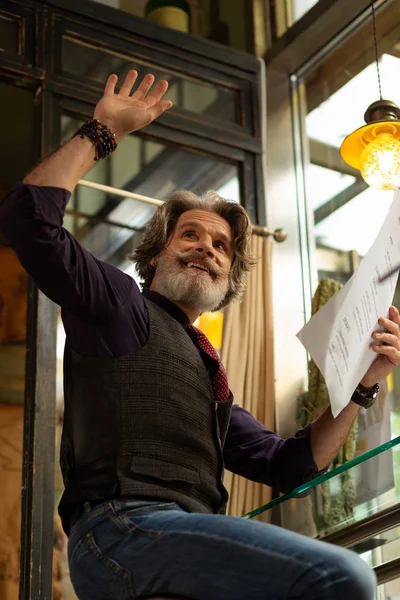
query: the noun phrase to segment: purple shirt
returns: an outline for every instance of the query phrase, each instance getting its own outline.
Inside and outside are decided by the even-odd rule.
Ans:
[[[62,226],[64,211],[70,196],[68,191],[60,188],[28,185],[17,183],[0,205],[0,228],[19,258],[21,263],[44,294],[62,307],[62,317],[69,344],[80,355],[98,357],[116,357],[138,352],[148,338],[148,316],[142,295],[133,279],[115,267],[97,259],[87,250]],[[311,453],[309,425],[285,440],[259,423],[251,414],[234,404],[223,453],[226,468],[249,479],[273,486],[280,491],[286,492],[319,474]],[[186,328],[189,324],[188,318],[177,306],[156,292],[144,291],[145,295],[164,309]],[[203,360],[214,361],[211,357]]]

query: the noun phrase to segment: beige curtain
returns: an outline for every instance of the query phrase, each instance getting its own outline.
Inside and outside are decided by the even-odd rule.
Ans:
[[[258,259],[257,265],[249,276],[248,288],[242,303],[231,304],[224,311],[224,327],[221,358],[227,371],[230,387],[234,395],[234,402],[247,410],[269,429],[274,429],[274,384],[271,267],[271,240],[253,234],[252,241],[253,252]],[[229,515],[241,516],[272,499],[271,489],[266,486],[249,481],[239,476],[226,472],[225,485],[230,495],[228,510]],[[270,517],[269,511],[259,516],[261,520],[268,521]]]

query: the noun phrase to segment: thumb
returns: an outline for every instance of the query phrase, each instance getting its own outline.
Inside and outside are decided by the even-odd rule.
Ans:
[[[158,103],[148,109],[148,113],[151,117],[152,121],[159,117],[161,114],[173,106],[173,103],[170,101],[159,101]]]

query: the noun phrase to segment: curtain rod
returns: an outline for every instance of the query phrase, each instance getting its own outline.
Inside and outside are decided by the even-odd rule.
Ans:
[[[123,190],[95,182],[80,179],[78,185],[94,189],[126,198],[130,198],[139,201],[158,206],[164,203],[162,201],[154,198]],[[257,225],[253,225],[253,234],[261,236],[266,238],[272,236],[276,242],[283,242],[287,236],[284,230],[280,228],[280,229],[271,230],[264,226]]]
[[[265,238],[272,236],[276,242],[284,242],[287,238],[287,234],[283,228],[279,228],[272,230],[264,226],[258,225],[253,225],[253,234],[258,235]]]
[[[163,201],[146,196],[135,193],[129,191],[125,191],[120,189],[109,186],[95,182],[80,179],[77,184],[90,188],[116,195],[155,205],[159,206],[159,205],[163,204]]]

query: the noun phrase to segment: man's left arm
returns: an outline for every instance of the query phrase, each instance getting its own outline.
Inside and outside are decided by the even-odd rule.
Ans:
[[[360,406],[351,400],[337,417],[333,418],[330,406],[326,409],[318,419],[311,424],[311,444],[313,457],[318,469],[325,469],[337,454],[348,436],[351,427],[358,413]],[[400,362],[400,320],[399,311],[392,305],[389,310],[388,318],[381,317],[378,321],[383,330],[372,334],[373,342],[370,348],[378,355],[360,382],[365,388],[370,388],[387,377]]]
[[[281,492],[288,492],[300,485],[317,477],[320,473],[313,459],[310,438],[311,429],[309,425],[286,440],[274,432],[269,430],[252,416],[249,412],[234,404],[232,411],[231,419],[223,451],[225,466],[229,471],[242,476],[250,480],[268,485]]]
[[[238,406],[233,407],[231,420],[224,448],[224,461],[227,469],[246,478],[274,487],[281,492],[288,492],[300,485],[313,479],[324,472],[337,454],[347,438],[351,427],[358,413],[359,405],[351,401],[334,420],[329,406],[314,422],[287,439],[282,438],[274,432],[268,430],[249,413]],[[366,389],[385,379],[400,362],[400,318],[398,310],[394,307],[389,308],[389,318],[380,318],[378,322],[384,330],[372,334],[373,342],[370,348],[378,355],[360,382]]]

